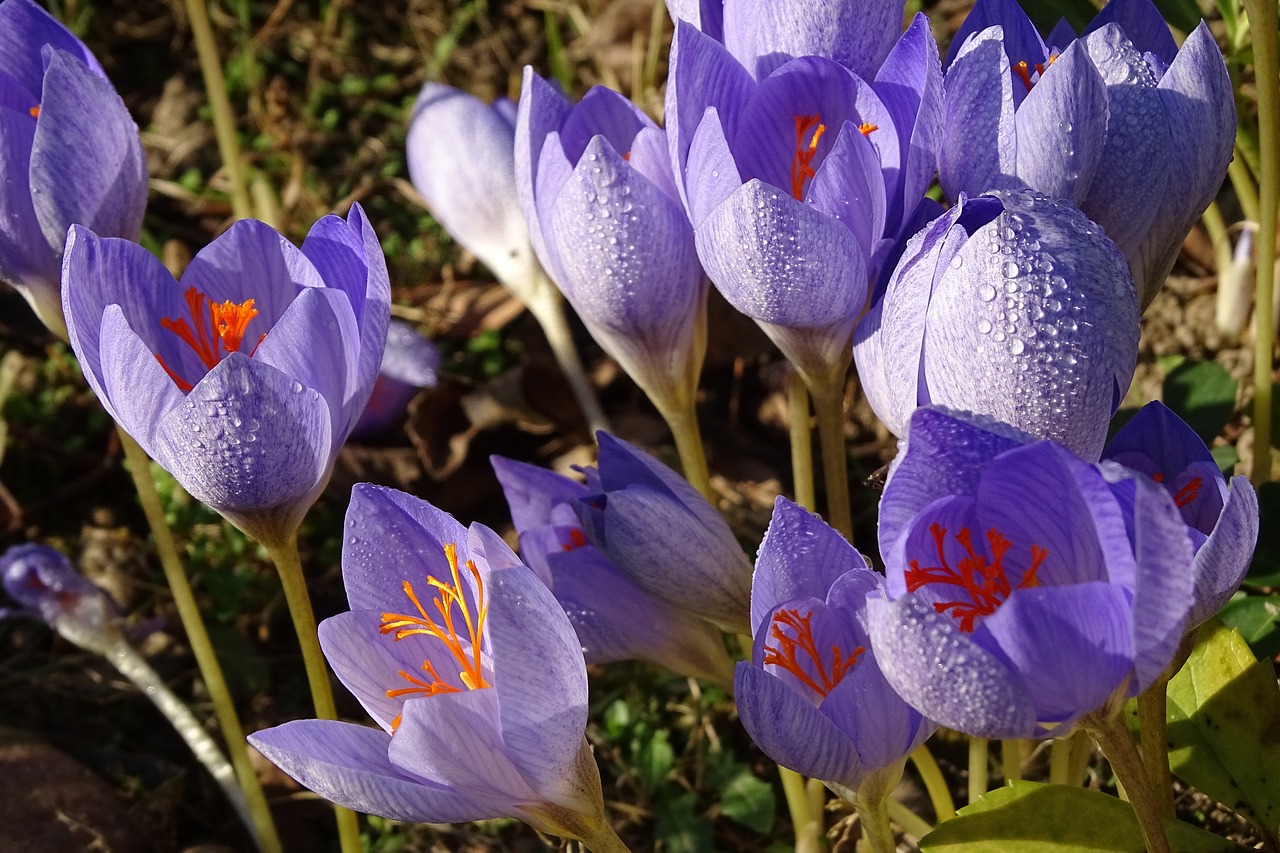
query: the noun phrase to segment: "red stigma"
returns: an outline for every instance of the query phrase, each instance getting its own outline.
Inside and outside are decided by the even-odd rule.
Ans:
[[[569,532],[569,543],[562,545],[562,549],[567,552],[587,546],[588,542],[583,532],[580,528],[572,528]]]
[[[36,104],[28,109],[29,115],[33,118],[38,118],[41,112],[41,104]]]
[[[801,614],[797,609],[785,608],[775,613],[770,623],[769,636],[776,644],[765,646],[764,665],[774,664],[795,676],[801,683],[822,697],[826,697],[852,668],[865,651],[865,647],[859,646],[847,655],[836,645],[830,648],[831,661],[829,670],[813,635],[811,623],[812,613]],[[800,654],[812,661],[817,674],[816,681],[800,663]]]
[[[970,601],[935,602],[934,609],[941,613],[951,612],[963,632],[972,632],[977,619],[991,615],[1007,600],[1012,590],[1038,586],[1036,574],[1048,553],[1046,549],[1036,544],[1030,545],[1031,563],[1015,588],[1010,586],[1002,561],[1013,543],[996,529],[987,530],[986,536],[992,557],[990,561],[974,549],[970,529],[963,526],[954,537],[966,553],[954,569],[948,564],[944,548],[947,529],[936,523],[930,526],[939,565],[922,568],[918,560],[911,560],[905,577],[908,593],[934,583],[961,587],[969,597]]]
[[[214,368],[225,354],[240,351],[249,322],[260,313],[254,307],[254,298],[241,303],[230,302],[216,303],[193,285],[184,295],[192,323],[185,318],[161,318],[161,327],[175,334],[194,351],[206,369]],[[183,392],[191,391],[193,385],[178,375],[158,354],[156,359]],[[265,337],[264,333],[255,344],[254,352]]]
[[[1028,64],[1024,61],[1019,61],[1011,67],[1013,71],[1022,81],[1028,92],[1032,89],[1033,85]]]
[[[825,132],[827,125],[820,123],[820,115],[814,114],[805,116],[793,115],[796,135],[795,151],[790,174],[792,196],[798,200],[803,200],[806,183],[817,173],[812,164],[820,139]]]
[[[1184,508],[1196,500],[1203,485],[1203,480],[1199,477],[1195,477],[1188,482],[1172,496],[1178,508]]]

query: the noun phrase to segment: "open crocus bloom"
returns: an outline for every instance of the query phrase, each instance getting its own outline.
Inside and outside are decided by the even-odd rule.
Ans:
[[[366,404],[381,362],[389,317],[389,282],[379,242],[358,205],[346,220],[330,215],[315,224],[300,250],[262,222],[243,219],[195,256],[178,282],[145,248],[125,240],[102,238],[77,225],[69,235],[62,296],[71,343],[91,387],[117,422],[190,493],[269,546],[291,536],[331,473],[335,457]]]
[[[667,104],[671,156],[695,234],[698,254],[711,280],[734,307],[756,320],[783,352],[809,379],[826,380],[847,368],[852,328],[866,301],[869,284],[918,206],[934,171],[940,109],[941,71],[927,19],[920,15],[894,46],[871,83],[834,60],[812,55],[791,59],[757,81],[722,44],[683,21],[677,23]]]
[[[856,329],[854,353],[863,387],[877,415],[894,434],[902,435],[915,407],[931,404],[989,415],[1040,438],[1056,440],[1087,459],[1097,459],[1105,442],[1107,425],[1129,385],[1136,363],[1139,322],[1137,294],[1121,256],[1100,229],[1068,203],[1019,189],[960,201],[911,240],[884,290]]]
[[[502,486],[519,536],[522,558],[550,588],[569,617],[578,636],[587,663],[599,664],[632,659],[642,660],[682,674],[711,679],[727,686],[732,668],[718,627],[701,617],[696,609],[697,595],[690,596],[691,609],[682,608],[644,591],[587,539],[573,507],[575,501],[588,500],[593,492],[588,486],[539,467],[493,455],[490,461]]]
[[[604,814],[598,771],[584,735],[587,718],[586,673],[577,638],[549,590],[489,529],[475,523],[468,529],[428,503],[391,489],[361,483],[354,488],[344,531],[343,575],[351,610],[323,621],[319,638],[329,663],[377,724],[378,728],[325,720],[298,720],[249,736],[254,746],[297,780],[328,799],[358,811],[406,821],[453,822],[513,816],[552,834],[591,841],[599,833]]]
[[[932,734],[936,727],[903,701],[881,674],[867,631],[866,610],[867,594],[883,590],[882,579],[839,533],[797,505],[779,496],[758,556],[753,580],[751,622],[754,640],[750,661],[739,661],[735,675],[735,697],[743,726],[764,752],[783,766],[832,785],[843,796],[856,792],[866,775],[895,765]]]
[[[1182,638],[1194,602],[1193,553],[1186,526],[1171,496],[1148,477],[1114,463],[1088,464],[1052,442],[1021,443],[1025,439],[1003,427],[922,409],[914,416],[904,450],[883,496],[881,546],[886,565],[888,597],[868,602],[871,637],[886,678],[909,703],[940,724],[980,737],[1024,738],[1052,736],[1069,729],[1080,716],[1142,691],[1162,675]]]
[[[954,39],[944,86],[947,118],[939,158],[939,180],[949,199],[1004,187],[1023,186],[1074,202],[1112,237],[1130,265],[1144,309],[1161,288],[1189,228],[1220,189],[1232,154],[1236,123],[1232,85],[1224,60],[1207,25],[1202,22],[1179,49],[1151,0],[1111,0],[1078,39],[1065,23],[1055,30],[1046,46],[1015,0],[980,0]]]
[[[1247,573],[1259,532],[1260,519],[1257,493],[1244,475],[1232,477],[1229,485],[1205,444],[1190,427],[1162,403],[1152,401],[1119,430],[1105,448],[1102,457],[1148,476],[1164,487],[1180,511],[1195,552],[1195,600],[1188,627],[1199,625],[1219,610],[1229,600]]]
[[[57,334],[65,334],[59,290],[59,274],[68,227],[77,223],[104,235],[137,240],[140,231],[147,194],[146,164],[134,121],[93,55],[67,28],[30,0],[0,1],[0,160],[5,172],[0,185],[0,280],[16,287],[31,304],[44,323]]]

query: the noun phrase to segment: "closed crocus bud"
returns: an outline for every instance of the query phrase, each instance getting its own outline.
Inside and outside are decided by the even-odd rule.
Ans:
[[[881,540],[886,567],[886,595],[868,600],[869,632],[884,676],[909,704],[940,724],[978,737],[1047,738],[1067,731],[1083,716],[1112,709],[1160,679],[1180,644],[1194,603],[1193,548],[1173,498],[1150,478],[1112,463],[1088,464],[1053,442],[1020,443],[989,458],[984,453],[1013,437],[980,423],[971,431],[962,420],[935,430],[926,421],[948,416],[923,409],[914,416],[903,456],[882,498],[882,510],[898,520],[891,541]],[[919,435],[930,464],[912,462]]]
[[[66,334],[59,291],[61,263],[69,226],[76,223],[104,235],[136,240],[140,233],[147,192],[146,164],[134,120],[88,49],[59,22],[30,0],[0,1],[0,159],[5,177],[0,183],[0,279],[19,289],[48,328],[63,338]]]
[[[399,820],[440,823],[514,816],[547,833],[585,841],[589,848],[615,851],[620,843],[605,820],[598,770],[584,734],[588,712],[586,670],[571,623],[544,585],[491,530],[476,523],[465,529],[451,516],[425,502],[393,490],[362,483],[354,488],[347,516],[342,559],[344,581],[351,610],[325,620],[319,628],[321,647],[338,677],[373,718],[376,728],[329,720],[299,720],[250,735],[252,745],[304,785],[335,802],[358,811]]]
[[[550,84],[526,67],[517,124],[516,161],[520,198],[537,256],[598,343],[623,367],[665,413],[692,400],[705,348],[705,305],[707,285],[693,245],[693,234],[678,197],[663,131],[620,94],[595,86],[575,107]]]
[[[693,612],[734,634],[747,633],[752,565],[721,515],[688,482],[653,457],[603,431],[599,434],[599,472],[588,472],[592,493],[573,502],[584,536],[640,589],[677,609]]]
[[[988,415],[1037,437],[1056,440],[1087,459],[1097,460],[1105,442],[1109,421],[1128,387],[1136,364],[1139,321],[1137,294],[1122,257],[1100,229],[1069,204],[1021,189],[960,201],[911,240],[884,292],[858,326],[854,349],[860,379],[877,416],[896,434],[902,435],[916,406],[931,404]]]
[[[733,306],[754,319],[814,386],[837,382],[847,368],[851,333],[881,264],[920,202],[934,171],[942,77],[927,19],[919,16],[893,47],[873,78],[862,78],[834,59],[806,55],[784,63],[757,81],[726,47],[682,20],[677,25],[667,99],[671,152],[695,233],[699,256],[713,283]]]
[[[0,587],[22,607],[15,611],[0,609],[0,617],[11,615],[29,615],[39,618],[55,629],[97,639],[95,646],[105,645],[107,635],[115,630],[120,617],[119,609],[105,592],[82,576],[60,552],[45,546],[26,544],[11,548],[0,555]]]
[[[743,726],[763,751],[784,767],[825,782],[849,800],[869,775],[896,766],[937,728],[903,700],[885,680],[867,632],[866,606],[868,593],[883,592],[883,579],[839,533],[799,506],[779,496],[757,558],[752,585],[751,623],[754,640],[750,660],[737,663],[735,698]]]
[[[542,468],[493,455],[490,461],[502,486],[519,536],[522,559],[538,573],[567,613],[582,646],[586,662],[593,665],[636,658],[681,674],[710,679],[726,687],[732,682],[732,664],[726,652],[720,629],[693,610],[678,607],[643,590],[587,540],[572,504],[593,494],[590,487]]]
[[[387,341],[380,369],[368,402],[351,432],[351,438],[358,439],[377,436],[404,416],[407,406],[420,389],[435,387],[441,360],[439,350],[410,324],[393,318],[387,328]]]
[[[1163,285],[1187,232],[1220,188],[1232,153],[1236,123],[1233,90],[1224,59],[1203,21],[1179,49],[1151,0],[1111,0],[1078,39],[1061,24],[1045,44],[1014,0],[980,0],[954,39],[945,82],[945,130],[939,158],[940,182],[949,199],[1003,187],[1023,186],[1072,201],[1108,232],[1129,263],[1144,309]]]
[[[116,421],[192,495],[270,548],[290,538],[328,479],[338,452],[365,407],[381,364],[389,320],[390,286],[379,240],[357,204],[346,220],[330,215],[315,223],[300,250],[263,222],[242,219],[196,255],[178,282],[148,250],[128,241],[100,237],[77,225],[69,234],[62,300],[71,343],[89,384]]]

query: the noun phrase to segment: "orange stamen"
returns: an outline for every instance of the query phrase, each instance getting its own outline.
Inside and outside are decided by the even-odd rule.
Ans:
[[[403,583],[404,592],[416,610],[416,615],[383,613],[380,628],[382,634],[393,634],[393,642],[417,634],[424,634],[441,641],[460,667],[458,676],[465,689],[473,690],[491,687],[484,675],[481,650],[487,610],[481,576],[473,561],[464,563],[475,584],[475,614],[468,606],[458,562],[456,544],[451,543],[444,545],[444,552],[450,567],[451,581],[447,583],[428,576],[428,585],[437,591],[433,603],[436,614],[428,613],[409,580]],[[386,697],[393,698],[414,694],[429,696],[443,693],[458,692],[462,689],[446,682],[427,659],[421,666],[430,680],[424,680],[402,670],[397,674],[412,686],[385,691]],[[455,604],[461,613],[463,635],[455,621]],[[399,726],[399,716],[391,722],[393,731]]]
[[[1048,554],[1048,550],[1036,544],[1030,545],[1031,563],[1015,588],[1011,587],[1003,566],[1003,559],[1013,542],[994,529],[988,530],[986,536],[992,557],[990,561],[974,549],[969,528],[961,528],[954,538],[966,552],[955,569],[948,564],[944,548],[947,529],[934,522],[930,527],[940,566],[922,568],[918,560],[910,560],[906,576],[907,592],[913,592],[925,585],[937,583],[963,588],[970,601],[935,602],[934,607],[940,614],[951,610],[951,615],[959,620],[959,628],[966,633],[974,630],[976,619],[993,614],[1015,589],[1038,587],[1037,572]]]
[[[41,112],[41,105],[38,104],[29,108],[29,115],[33,118],[38,118]]]
[[[1011,67],[1013,71],[1022,81],[1029,92],[1033,85],[1028,64],[1024,61],[1019,61]]]
[[[873,132],[879,129],[878,125],[868,122],[864,122],[859,125],[859,131],[863,136],[868,136]]]
[[[255,299],[249,299],[242,303],[228,301],[218,304],[209,299],[194,285],[185,292],[184,298],[188,306],[191,322],[184,318],[161,318],[161,327],[175,334],[196,353],[202,364],[208,369],[215,367],[226,353],[240,351],[248,324],[259,313],[254,306]],[[192,384],[181,377],[157,354],[157,359],[166,372],[184,392],[192,390]],[[257,345],[265,338],[265,334],[258,339]]]
[[[1195,500],[1198,496],[1199,492],[1203,486],[1203,480],[1199,476],[1192,479],[1176,492],[1173,497],[1176,505],[1180,508],[1184,508]]]
[[[865,647],[859,646],[847,655],[837,646],[832,645],[830,671],[813,635],[811,623],[812,613],[800,614],[798,610],[785,608],[776,612],[771,621],[770,636],[777,645],[766,645],[763,663],[776,665],[795,676],[801,683],[824,698],[836,687],[865,651]],[[806,656],[814,665],[818,680],[811,676],[800,663],[798,654]],[[794,636],[789,636],[787,630]]]
[[[815,156],[821,136],[825,133],[826,125],[821,123],[818,114],[804,116],[793,116],[796,133],[795,151],[791,168],[791,195],[798,200],[803,200],[806,182],[817,173],[811,162]],[[808,135],[812,129],[812,136]]]

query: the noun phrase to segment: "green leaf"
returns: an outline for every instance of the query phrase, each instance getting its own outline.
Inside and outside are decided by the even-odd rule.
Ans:
[[[1258,659],[1273,659],[1280,651],[1280,596],[1267,596],[1239,594],[1217,614],[1223,623],[1239,632]]]
[[[943,851],[950,853],[1007,853],[1012,850],[1033,850],[1037,853],[1090,853],[1101,850],[1110,853],[1144,853],[1145,847],[1137,819],[1128,803],[1102,792],[1077,787],[1020,781],[987,793],[977,802],[960,810],[956,817],[940,825],[919,842],[922,852]],[[1237,849],[1231,842],[1174,819],[1164,820],[1172,849],[1185,853],[1212,853]]]
[[[1280,693],[1270,661],[1258,662],[1240,633],[1213,619],[1201,626],[1200,637],[1185,666],[1168,684],[1168,714],[1171,768],[1179,777],[1251,820],[1272,828],[1280,824],[1280,707]]]
[[[1189,424],[1205,444],[1212,444],[1234,412],[1238,383],[1216,362],[1185,361],[1167,371],[1163,384],[1162,394],[1163,402]]]
[[[713,853],[714,848],[712,823],[697,813],[697,803],[695,794],[687,792],[661,801],[657,804],[654,834],[662,850],[672,853]]]
[[[1155,4],[1167,22],[1185,34],[1189,34],[1199,23],[1203,19],[1203,14],[1195,0],[1155,0]]]
[[[777,807],[774,789],[744,766],[721,787],[721,811],[726,816],[761,834],[769,832],[775,822]]]
[[[1066,18],[1077,32],[1081,32],[1097,12],[1096,8],[1087,0],[1022,0],[1021,4],[1025,12],[1039,30],[1043,33],[1050,31],[1062,18]]]
[[[1280,586],[1280,483],[1270,482],[1261,485],[1258,490],[1260,521],[1259,535],[1252,562],[1246,580],[1249,584],[1267,587]]]
[[[1240,461],[1240,457],[1235,447],[1227,444],[1211,448],[1211,454],[1220,471],[1228,478],[1233,474],[1236,466]]]
[[[647,740],[642,742],[635,756],[635,770],[646,785],[651,788],[657,787],[665,778],[674,765],[674,752],[670,744],[668,732],[664,730],[655,731]]]

